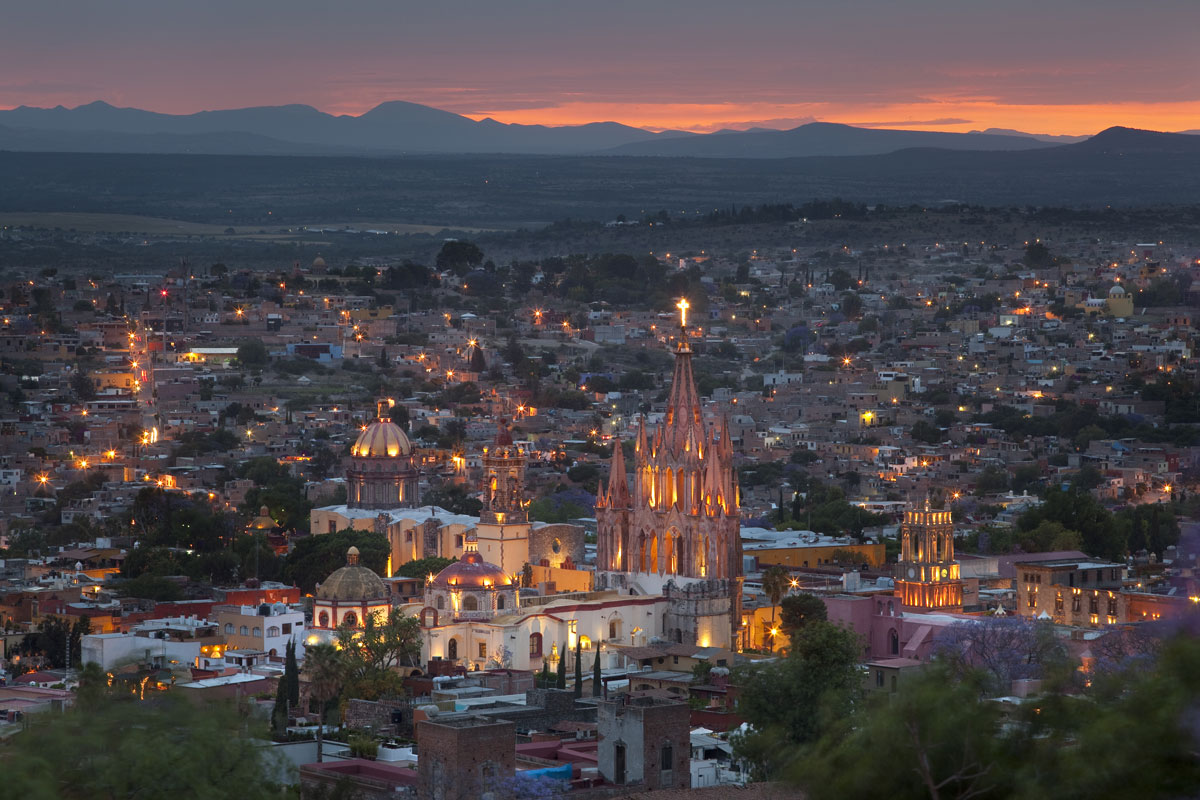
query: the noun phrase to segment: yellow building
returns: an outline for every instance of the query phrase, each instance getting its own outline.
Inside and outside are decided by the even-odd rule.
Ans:
[[[1120,318],[1127,318],[1133,315],[1134,307],[1132,298],[1120,284],[1115,284],[1110,290],[1107,298],[1105,302],[1108,315]]]
[[[819,567],[837,563],[848,564],[867,564],[874,568],[885,564],[885,545],[881,542],[869,542],[861,543],[848,538],[844,539],[826,536],[808,531],[788,531],[784,532],[764,531],[760,534],[756,533],[759,529],[745,528],[743,532],[743,552],[756,558],[760,565],[776,564],[794,568]]]

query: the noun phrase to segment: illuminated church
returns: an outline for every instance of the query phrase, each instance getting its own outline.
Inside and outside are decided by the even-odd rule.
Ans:
[[[663,595],[669,600],[663,634],[676,642],[725,647],[736,646],[741,621],[742,559],[738,487],[727,421],[704,420],[693,374],[691,349],[686,328],[687,300],[680,300],[680,333],[675,352],[674,374],[665,420],[650,435],[643,419],[634,446],[632,481],[627,473],[621,442],[614,445],[607,491],[601,486],[597,500],[597,588],[617,589],[639,595]]]
[[[959,565],[955,558],[952,513],[948,510],[931,508],[930,499],[926,497],[923,508],[905,511],[900,531],[901,551],[896,569],[895,594],[900,597],[904,608],[914,611],[961,611],[963,604],[963,587]]]
[[[346,476],[348,507],[363,509],[380,509],[417,506],[418,496],[418,474],[415,466],[412,444],[401,428],[383,415],[385,403],[380,403],[378,413],[378,419],[365,427],[351,448],[351,463]]]

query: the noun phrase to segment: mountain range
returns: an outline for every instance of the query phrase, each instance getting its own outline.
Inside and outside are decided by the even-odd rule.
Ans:
[[[366,155],[439,154],[610,155],[723,158],[777,158],[881,155],[911,148],[932,148],[962,151],[1019,151],[1048,148],[1081,141],[1088,137],[1043,136],[998,129],[963,133],[867,128],[817,121],[788,130],[757,129],[699,134],[681,131],[650,131],[613,122],[558,127],[501,123],[492,119],[475,120],[432,107],[400,101],[386,102],[359,116],[331,115],[306,105],[269,106],[174,115],[114,106],[99,101],[73,108],[42,108],[26,106],[0,111],[0,150],[32,152],[169,153],[236,155]]]

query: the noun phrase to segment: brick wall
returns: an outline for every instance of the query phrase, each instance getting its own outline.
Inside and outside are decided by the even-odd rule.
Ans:
[[[511,777],[515,770],[515,726],[511,721],[483,718],[461,718],[424,720],[418,723],[416,729],[420,755],[418,762],[418,796],[424,800],[464,800],[480,797],[490,780]]]

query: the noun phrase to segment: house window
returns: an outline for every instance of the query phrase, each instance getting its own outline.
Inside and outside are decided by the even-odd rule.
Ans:
[[[1072,596],[1072,613],[1079,613],[1081,609],[1081,600],[1079,592],[1075,592]]]
[[[1037,607],[1037,589],[1030,589],[1028,595],[1028,607],[1032,609]]]
[[[1063,595],[1061,591],[1057,591],[1055,599],[1055,613],[1062,614],[1064,610],[1064,600]]]
[[[580,636],[580,646],[581,650],[591,650],[591,642],[590,637],[586,636]]]
[[[444,602],[444,597],[439,595],[435,601],[435,606],[437,610],[444,610],[445,600]]]
[[[478,657],[482,659],[487,657],[487,643],[481,641],[478,645]]]
[[[253,629],[252,634],[255,637],[262,637],[262,629],[256,625]]]
[[[292,623],[282,623],[282,634],[287,635],[291,634],[292,630]]]
[[[1114,596],[1109,596],[1107,603],[1107,612],[1108,616],[1116,617],[1117,613],[1117,598]]]
[[[230,623],[226,623],[224,627],[224,632],[228,635],[232,635],[234,631],[234,626]]]
[[[1093,615],[1098,614],[1098,596],[1094,593],[1089,596],[1089,613]]]
[[[529,655],[532,657],[537,657],[542,655],[542,634],[538,633],[532,633],[529,637]]]
[[[876,683],[876,687],[884,687],[884,675],[883,670],[879,669],[875,669]]]
[[[504,595],[497,595],[497,609],[501,610],[505,609],[505,603],[506,603]]]
[[[247,626],[243,625],[244,626],[240,626],[239,633],[240,635],[244,636],[248,635],[248,630]]]
[[[267,637],[278,637],[280,634],[280,628],[273,626],[267,629]]]

